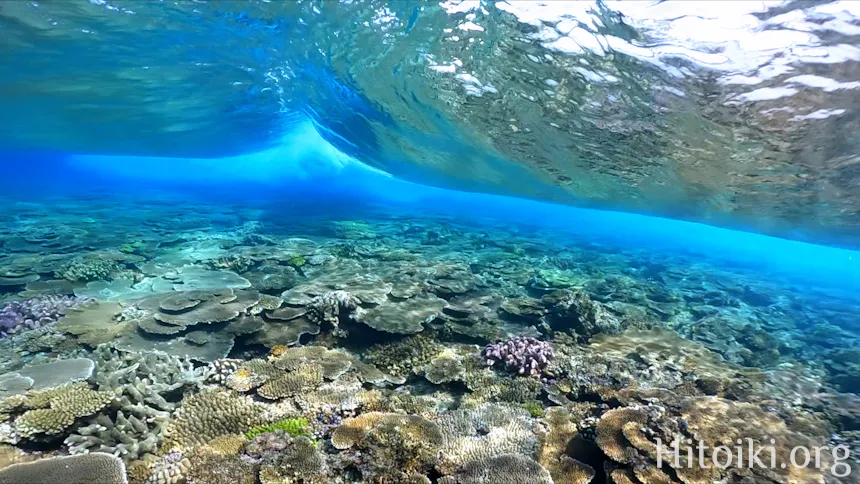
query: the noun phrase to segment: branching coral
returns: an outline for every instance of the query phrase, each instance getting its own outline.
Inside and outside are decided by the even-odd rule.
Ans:
[[[55,323],[61,319],[67,310],[78,307],[88,302],[88,299],[69,296],[48,295],[35,297],[19,301],[13,301],[6,304],[0,310],[0,339],[24,330],[33,329]]]
[[[501,367],[520,375],[540,376],[554,356],[554,351],[549,343],[530,337],[515,337],[507,340],[492,344],[484,348],[482,355],[485,359],[487,365]]]
[[[158,353],[135,353],[113,350],[104,344],[94,351],[98,369],[94,379],[100,390],[110,392],[117,396],[115,403],[116,416],[106,414],[97,416],[67,438],[66,443],[73,453],[92,452],[107,452],[120,456],[126,460],[140,459],[155,453],[163,441],[162,429],[177,405],[173,400],[185,391],[196,389],[202,381],[202,375],[189,360]]]

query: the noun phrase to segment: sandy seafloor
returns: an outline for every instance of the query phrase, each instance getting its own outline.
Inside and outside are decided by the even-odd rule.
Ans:
[[[0,420],[0,482],[99,482],[168,483],[563,483],[858,482],[860,442],[860,298],[855,291],[772,274],[748,264],[718,263],[696,254],[645,249],[515,223],[425,215],[420,211],[364,206],[329,212],[293,207],[67,196],[40,203],[3,200],[0,225]],[[702,469],[687,461],[687,443],[678,462],[657,464],[657,444],[680,436],[697,441],[707,460],[718,445],[736,447],[739,439],[771,447],[777,466]],[[790,464],[793,448],[823,448],[820,468]],[[833,475],[839,463],[853,471],[848,477]],[[851,457],[832,454],[835,446],[847,446]],[[50,457],[67,454],[82,456],[64,460]]]

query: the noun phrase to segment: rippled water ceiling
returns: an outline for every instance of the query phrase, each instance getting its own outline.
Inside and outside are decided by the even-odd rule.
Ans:
[[[229,2],[93,0],[86,1],[0,3],[0,62],[19,67],[0,82],[0,145],[22,149],[35,147],[95,154],[210,157],[265,150],[279,144],[286,134],[309,118],[326,140],[348,156],[403,178],[428,184],[669,216],[819,242],[860,246],[857,90],[860,80],[860,2],[670,2],[452,1]]]

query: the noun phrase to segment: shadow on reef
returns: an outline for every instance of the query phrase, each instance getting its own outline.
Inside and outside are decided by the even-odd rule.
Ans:
[[[841,444],[860,452],[860,359],[857,352],[857,299],[815,287],[798,287],[742,267],[724,268],[692,256],[635,250],[499,223],[474,224],[389,211],[365,211],[362,219],[286,216],[263,207],[151,204],[68,199],[60,212],[38,204],[8,204],[9,218],[0,225],[0,421],[0,483],[56,475],[59,482],[91,482],[94,474],[109,482],[192,484],[317,482],[562,483],[858,482],[833,476],[840,463],[860,472],[855,458],[841,460],[830,451]],[[787,466],[706,468],[694,465],[688,454],[713,459],[719,446],[733,447],[739,438],[772,447],[777,462]],[[792,448],[828,449],[818,467],[791,464]],[[678,458],[658,463],[658,445],[683,437]]]

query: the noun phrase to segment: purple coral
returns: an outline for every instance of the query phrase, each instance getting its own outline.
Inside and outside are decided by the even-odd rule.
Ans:
[[[521,375],[539,376],[555,355],[550,344],[532,337],[515,337],[486,346],[482,353],[488,366],[502,366],[507,369]]]
[[[4,338],[24,330],[33,329],[55,323],[62,317],[66,310],[79,306],[89,299],[67,296],[49,295],[47,296],[39,296],[20,301],[8,302],[0,311],[0,338]]]

